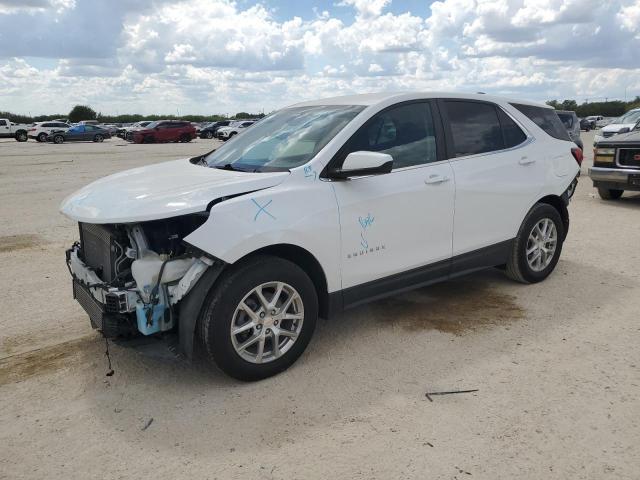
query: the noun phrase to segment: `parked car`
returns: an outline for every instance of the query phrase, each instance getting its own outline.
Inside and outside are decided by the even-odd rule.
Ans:
[[[577,116],[575,112],[571,111],[555,111],[566,129],[570,139],[581,149],[584,150],[582,139],[581,141],[580,134],[581,130],[580,127],[580,123]]]
[[[109,131],[103,128],[88,124],[79,124],[73,126],[66,130],[59,130],[51,132],[47,137],[47,141],[59,144],[66,142],[83,141],[103,142],[106,139],[111,138]]]
[[[17,124],[12,122],[8,119],[4,119],[0,118],[0,138],[15,138],[19,142],[23,142],[27,141],[28,137],[28,130],[30,127],[30,125],[24,124]]]
[[[103,124],[99,125],[96,125],[108,131],[113,136],[117,135],[117,130],[118,132],[119,127],[113,124]]]
[[[128,126],[122,127],[117,130],[116,135],[121,138],[125,139],[127,135],[128,132],[146,127],[151,123],[153,122],[150,121],[140,121]]]
[[[637,123],[640,122],[640,108],[630,110],[620,117],[613,120],[606,126],[602,128],[601,132],[595,135],[594,140],[594,144],[598,144],[603,140],[612,136],[632,131]]]
[[[189,122],[183,121],[166,120],[153,122],[144,128],[131,131],[127,136],[127,139],[135,143],[154,143],[177,142],[189,142],[196,137],[196,133],[195,129]]]
[[[242,132],[247,128],[254,124],[256,120],[245,120],[241,121],[236,121],[229,124],[229,126],[219,128],[217,131],[217,138],[225,141]]]
[[[65,131],[71,127],[69,124],[63,122],[53,121],[46,122],[38,122],[36,123],[28,129],[28,137],[35,139],[39,142],[46,142],[48,135],[55,131]]]
[[[222,121],[212,122],[208,124],[201,129],[199,133],[200,138],[207,139],[211,139],[215,137],[219,128],[227,126],[232,122],[229,120],[224,120]]]
[[[637,124],[633,131],[601,140],[594,149],[594,158],[593,167],[589,169],[589,175],[601,198],[605,200],[612,200],[619,199],[625,191],[640,191],[640,124]]]
[[[264,378],[288,368],[302,353],[311,339],[318,316],[330,317],[348,307],[485,268],[501,266],[510,278],[527,284],[542,281],[555,270],[569,226],[568,204],[576,186],[582,151],[572,143],[554,110],[544,105],[472,94],[381,93],[304,102],[275,112],[214,152],[192,158],[145,166],[96,181],[63,200],[61,212],[79,223],[80,240],[66,252],[75,297],[88,314],[92,325],[107,336],[177,333],[180,351],[191,359],[195,342],[202,346],[204,355],[230,375],[247,381]]]
[[[583,118],[579,120],[580,122],[580,129],[585,131],[588,132],[594,128],[596,127],[591,125],[593,123],[586,118]]]

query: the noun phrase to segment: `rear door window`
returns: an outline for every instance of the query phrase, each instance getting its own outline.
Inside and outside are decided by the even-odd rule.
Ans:
[[[510,104],[526,116],[549,135],[557,139],[564,140],[570,140],[567,132],[561,120],[553,109],[528,105],[516,104]]]
[[[450,127],[455,158],[459,157],[490,152],[505,149],[505,143],[496,107],[492,104],[481,102],[446,100],[444,104]]]

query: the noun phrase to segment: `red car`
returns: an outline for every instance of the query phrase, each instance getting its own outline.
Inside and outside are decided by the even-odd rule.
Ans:
[[[163,121],[156,121],[151,123],[142,129],[128,132],[127,136],[127,140],[137,143],[155,143],[178,142],[189,142],[196,137],[196,129],[190,122],[182,121],[165,120]]]

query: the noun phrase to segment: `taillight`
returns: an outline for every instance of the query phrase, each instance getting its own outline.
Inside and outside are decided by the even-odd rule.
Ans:
[[[579,148],[579,147],[575,147],[571,149],[571,153],[578,164],[580,167],[584,158],[582,149]]]

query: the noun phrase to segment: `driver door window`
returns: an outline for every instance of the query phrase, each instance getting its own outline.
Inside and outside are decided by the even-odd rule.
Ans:
[[[393,166],[394,170],[433,162],[437,161],[436,137],[433,118],[430,104],[425,102],[401,105],[379,113],[363,126],[348,142],[344,156],[356,151],[371,151],[389,154],[394,158]]]

